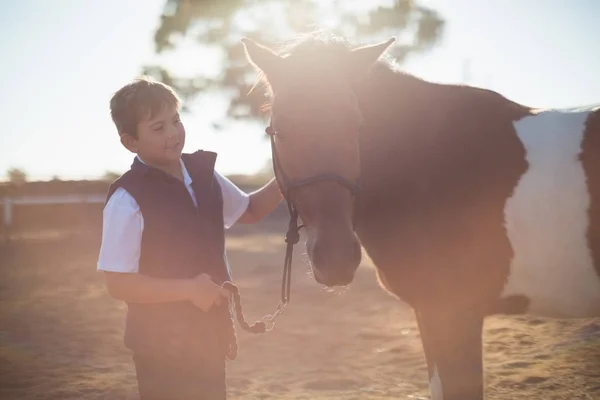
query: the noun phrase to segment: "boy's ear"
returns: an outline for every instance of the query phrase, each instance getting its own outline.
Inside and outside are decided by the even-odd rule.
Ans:
[[[129,151],[133,153],[137,153],[138,149],[138,140],[131,134],[127,133],[123,133],[120,137],[120,140],[124,147],[128,149]]]

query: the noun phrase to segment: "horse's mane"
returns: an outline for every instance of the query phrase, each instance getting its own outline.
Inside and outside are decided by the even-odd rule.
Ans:
[[[325,31],[316,31],[308,33],[297,35],[294,39],[279,46],[278,52],[282,57],[291,56],[301,58],[309,58],[317,55],[326,56],[327,58],[342,59],[353,50],[364,45],[373,43],[350,43],[345,37],[336,35]],[[393,70],[398,70],[398,65],[395,58],[387,52],[378,59],[378,64],[383,65]]]
[[[350,43],[346,38],[323,30],[317,30],[299,34],[288,40],[271,47],[278,55],[284,58],[293,58],[301,60],[311,60],[318,59],[322,62],[332,62],[341,61],[354,49],[363,45],[362,43],[354,44]],[[273,95],[272,89],[265,74],[261,71],[258,71],[259,76],[257,81],[247,94],[251,94],[258,86],[263,85],[265,89],[265,95],[268,100],[260,109],[264,112],[268,112],[271,106],[270,101]],[[386,69],[391,72],[402,73],[394,57],[387,53],[384,53],[377,62],[379,69]]]

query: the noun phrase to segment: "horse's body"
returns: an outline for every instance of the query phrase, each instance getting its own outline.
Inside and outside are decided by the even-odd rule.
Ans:
[[[426,302],[464,301],[487,306],[486,312],[528,313],[550,317],[600,317],[600,107],[572,110],[532,110],[518,105],[492,92],[467,87],[434,85],[408,76],[397,76],[399,84],[429,86],[430,91],[443,93],[435,100],[411,101],[411,111],[392,108],[395,124],[376,112],[385,108],[368,92],[360,96],[365,124],[360,148],[363,189],[356,230],[361,243],[375,263],[384,284],[390,291],[414,306]],[[399,115],[407,116],[406,125],[437,125],[438,129],[403,130]],[[398,104],[403,105],[404,92],[397,89]],[[377,81],[377,68],[370,78]],[[386,127],[370,129],[373,124]]]
[[[415,309],[428,366],[433,400],[479,400],[483,398],[482,332],[484,317],[496,314],[526,314],[561,318],[600,317],[600,107],[571,110],[537,110],[514,103],[494,92],[465,86],[434,84],[394,70],[387,62],[377,61],[361,83],[351,84],[363,122],[359,139],[361,191],[354,204],[354,232],[374,263],[383,286]],[[322,240],[342,250],[342,241],[331,226],[337,226],[341,238],[349,228],[345,218],[335,216],[337,211],[319,212],[317,206],[327,201],[310,199],[307,187],[302,197],[296,197],[301,216],[304,206],[312,239],[309,257],[317,263],[316,241]],[[317,164],[333,173],[351,175],[330,160],[317,162],[337,154],[323,132],[320,140],[307,134],[306,147]],[[303,178],[316,172],[298,167],[283,154],[281,167]],[[313,188],[342,199],[343,188],[333,189],[334,183]],[[268,74],[276,74],[257,61],[261,55],[248,48],[249,57]],[[331,46],[331,60],[320,60],[341,67],[340,53]],[[293,149],[306,162],[309,155],[297,141]],[[273,118],[277,122],[277,88],[275,83]],[[327,267],[316,265],[315,275],[325,272]],[[307,120],[307,114],[297,114],[297,121]],[[327,70],[322,66],[314,70],[326,74]],[[284,141],[279,144],[281,152],[286,152]],[[316,111],[313,126],[321,119]],[[303,89],[309,96],[311,87]]]

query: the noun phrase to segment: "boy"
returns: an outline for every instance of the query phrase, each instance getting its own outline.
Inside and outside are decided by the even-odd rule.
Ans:
[[[105,273],[107,289],[112,297],[126,302],[128,307],[124,341],[133,354],[141,400],[226,399],[225,358],[235,344],[235,335],[229,305],[229,293],[220,285],[231,277],[224,246],[224,230],[236,223],[256,223],[271,212],[283,198],[274,179],[258,191],[247,195],[214,169],[216,153],[201,151],[182,155],[186,132],[179,116],[180,100],[170,86],[142,77],[116,91],[110,102],[111,116],[124,147],[136,155],[131,168],[110,186],[103,215],[103,233],[97,269]]]

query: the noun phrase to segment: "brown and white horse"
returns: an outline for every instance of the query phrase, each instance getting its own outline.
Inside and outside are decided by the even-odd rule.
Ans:
[[[431,392],[433,400],[483,400],[482,330],[485,316],[497,314],[524,314],[562,318],[600,317],[600,107],[544,111],[517,104],[494,92],[473,87],[428,82],[397,70],[384,53],[394,39],[371,46],[351,47],[342,39],[307,37],[282,54],[248,39],[242,39],[249,61],[262,73],[271,98],[271,124],[277,177],[307,228],[307,252],[317,281],[328,286],[350,284],[361,259],[361,245],[375,263],[382,286],[415,309],[429,371]],[[347,190],[360,184],[360,191]]]

